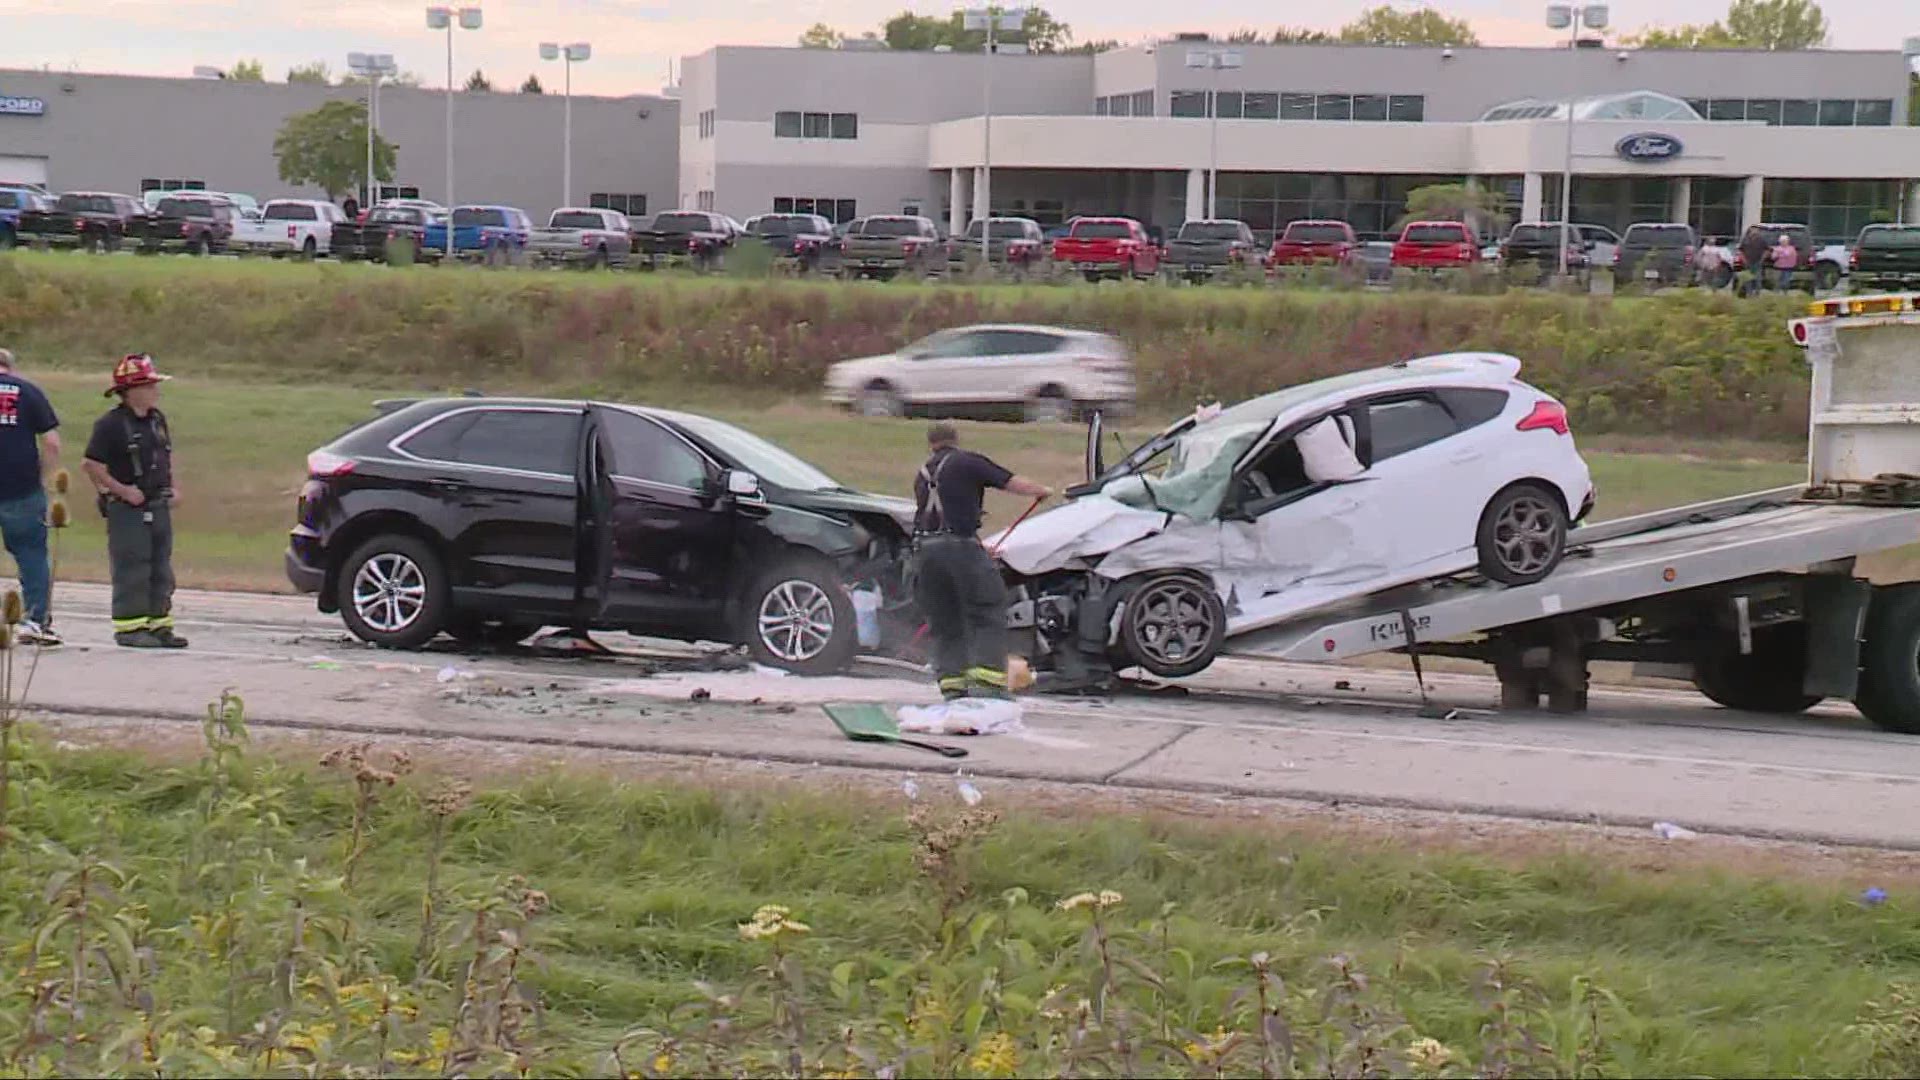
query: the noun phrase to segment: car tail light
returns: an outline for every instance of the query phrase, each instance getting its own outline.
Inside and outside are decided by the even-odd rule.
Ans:
[[[288,225],[286,228],[287,239],[292,240],[296,238],[297,228],[293,225]]]
[[[699,242],[697,238],[689,237],[687,244],[688,251],[698,251]]]
[[[180,232],[183,237],[190,233],[190,224],[186,222],[182,222],[180,226]]]
[[[1850,268],[1857,269],[1859,265],[1859,248],[1849,250],[1849,262]]]
[[[581,238],[582,245],[589,247],[593,245],[594,239],[590,234],[583,234]]]
[[[317,450],[310,453],[307,458],[307,465],[310,477],[318,479],[336,478],[353,473],[357,463],[352,459],[323,450]]]
[[[1541,430],[1550,430],[1559,435],[1568,435],[1570,431],[1567,412],[1564,406],[1554,401],[1544,400],[1536,403],[1531,412],[1517,423],[1516,429],[1520,431]]]

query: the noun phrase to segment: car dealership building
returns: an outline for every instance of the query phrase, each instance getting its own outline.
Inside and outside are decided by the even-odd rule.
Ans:
[[[1413,187],[1461,180],[1503,194],[1515,220],[1555,219],[1571,140],[1573,218],[1620,229],[1637,220],[1689,221],[1707,235],[1728,235],[1752,221],[1804,221],[1823,242],[1848,239],[1873,219],[1920,221],[1920,132],[1907,118],[1908,58],[1898,50],[1769,52],[1514,48],[1393,48],[1335,45],[1233,46],[1175,39],[1093,55],[997,55],[721,46],[684,60],[679,85],[658,96],[574,98],[574,202],[591,201],[641,214],[675,206],[714,209],[739,218],[770,210],[818,212],[839,221],[876,213],[921,212],[956,230],[989,208],[1054,224],[1078,213],[1121,213],[1167,228],[1207,212],[1209,170],[1217,169],[1216,213],[1268,232],[1300,217],[1343,218],[1369,236],[1391,229]],[[330,98],[362,98],[364,89],[0,71],[0,179],[43,179],[55,188],[129,190],[155,183],[293,195],[278,179],[271,144],[282,120]],[[539,218],[560,201],[560,96],[462,92],[456,95],[456,194],[461,201],[517,204]],[[400,146],[399,184],[444,201],[444,95],[432,90],[389,88],[381,92],[380,130]],[[1225,66],[1204,58],[1226,50]]]

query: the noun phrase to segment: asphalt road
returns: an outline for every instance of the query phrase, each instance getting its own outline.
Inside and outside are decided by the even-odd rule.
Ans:
[[[195,647],[180,653],[139,652],[112,647],[103,587],[62,584],[56,603],[67,647],[42,653],[27,691],[28,708],[49,716],[197,723],[224,688],[242,694],[253,726],[484,739],[512,743],[886,769],[967,770],[977,775],[1178,791],[1223,793],[1645,827],[1664,820],[1698,831],[1899,848],[1920,847],[1920,739],[1877,732],[1847,706],[1825,706],[1804,717],[1781,719],[1718,710],[1691,692],[1595,689],[1591,713],[1579,717],[1498,714],[1496,683],[1478,676],[1428,676],[1433,701],[1454,712],[1449,720],[1422,719],[1412,673],[1226,660],[1180,691],[1126,692],[1106,700],[1029,698],[1025,734],[945,739],[972,752],[957,763],[920,750],[844,742],[818,706],[829,701],[925,702],[935,696],[926,677],[875,661],[842,678],[810,679],[748,670],[725,651],[607,636],[614,660],[579,660],[459,651],[397,653],[368,649],[301,597],[182,592],[176,614]],[[15,656],[18,686],[33,654]]]

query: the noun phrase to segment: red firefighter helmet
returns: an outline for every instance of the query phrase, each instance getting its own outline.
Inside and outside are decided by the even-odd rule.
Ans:
[[[127,354],[114,367],[111,387],[103,393],[105,397],[139,386],[153,384],[168,380],[172,377],[158,372],[151,357],[145,354]]]

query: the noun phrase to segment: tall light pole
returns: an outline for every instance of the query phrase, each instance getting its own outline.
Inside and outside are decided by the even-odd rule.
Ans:
[[[1212,70],[1211,87],[1207,92],[1206,109],[1210,119],[1207,206],[1206,214],[1209,219],[1217,218],[1217,199],[1218,147],[1217,138],[1219,71],[1239,69],[1243,64],[1243,53],[1238,50],[1215,48],[1197,48],[1188,50],[1184,65],[1190,69]]]
[[[455,240],[452,214],[455,203],[454,188],[454,98],[453,31],[456,24],[462,29],[477,30],[482,26],[482,11],[477,7],[430,6],[425,9],[428,29],[444,30],[446,34],[446,141],[445,160],[448,215],[446,230],[446,253],[450,262],[455,253]]]
[[[591,57],[591,46],[587,43],[575,43],[562,46],[554,43],[540,43],[539,54],[543,60],[565,59],[563,130],[563,194],[560,207],[571,206],[571,65],[575,62],[584,62]]]
[[[1573,164],[1575,109],[1578,96],[1578,41],[1581,28],[1603,30],[1608,26],[1609,10],[1606,4],[1595,3],[1586,5],[1550,4],[1546,9],[1546,25],[1551,29],[1565,29],[1569,31],[1569,91],[1566,106],[1563,169],[1561,197],[1558,263],[1560,277],[1565,278],[1568,272],[1571,225],[1570,216]]]
[[[985,31],[986,39],[983,61],[983,146],[981,188],[978,198],[985,211],[982,221],[981,253],[983,265],[990,265],[991,175],[992,78],[993,60],[999,49],[997,31],[1019,32],[1023,29],[1027,10],[1023,8],[1004,9],[985,7],[963,10],[963,29],[970,32]]]
[[[369,208],[378,201],[375,172],[375,150],[379,80],[397,73],[397,66],[391,54],[375,54],[354,52],[348,54],[348,66],[353,73],[368,79],[369,86],[367,122],[367,149],[365,183],[365,206]]]

